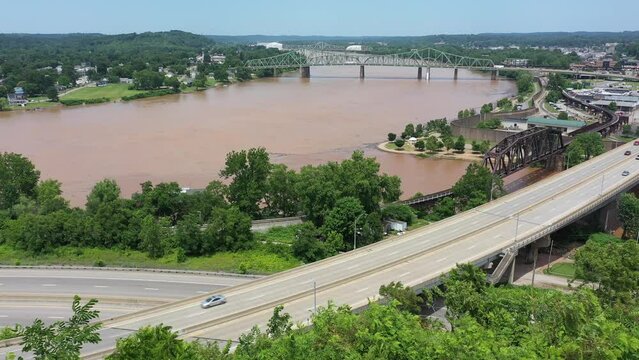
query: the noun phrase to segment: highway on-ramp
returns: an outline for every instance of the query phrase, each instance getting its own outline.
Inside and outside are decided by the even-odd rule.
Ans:
[[[88,358],[100,358],[112,349],[117,338],[126,335],[142,326],[162,323],[171,326],[186,338],[194,337],[221,340],[236,339],[254,325],[264,326],[275,305],[283,304],[295,321],[307,321],[314,310],[314,296],[321,307],[329,301],[357,308],[367,305],[368,299],[375,298],[381,285],[397,280],[414,287],[431,284],[457,264],[471,262],[479,264],[494,258],[500,253],[536,240],[602,206],[622,192],[636,185],[639,179],[639,161],[633,157],[639,153],[639,148],[628,144],[606,153],[578,166],[487,204],[415,231],[403,236],[396,237],[318,262],[223,290],[229,303],[210,309],[201,309],[199,296],[113,319],[104,322],[103,341],[99,344],[86,346],[82,355]],[[623,156],[625,150],[632,150],[632,156]],[[621,176],[624,170],[629,170],[629,176]]]

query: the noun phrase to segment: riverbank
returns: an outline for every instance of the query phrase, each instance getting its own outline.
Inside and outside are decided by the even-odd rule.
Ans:
[[[417,150],[407,142],[400,150],[395,146],[393,142],[388,141],[376,145],[379,150],[391,153],[413,155],[422,158],[448,159],[457,160],[478,161],[483,159],[483,154],[477,152],[473,152],[470,144],[465,144],[465,152],[463,153],[457,151],[449,150],[450,151],[443,150],[436,152],[421,151]]]

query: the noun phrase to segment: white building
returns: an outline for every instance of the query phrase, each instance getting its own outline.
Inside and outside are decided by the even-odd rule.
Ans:
[[[283,50],[283,44],[278,42],[270,42],[266,43],[258,43],[255,45],[259,46],[263,46],[268,49],[269,48],[274,48],[279,50]]]
[[[350,51],[359,52],[363,51],[363,46],[361,45],[349,45],[346,49],[346,51]]]

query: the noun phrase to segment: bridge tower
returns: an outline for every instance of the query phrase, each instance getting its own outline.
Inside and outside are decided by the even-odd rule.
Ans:
[[[422,67],[418,67],[417,78],[418,80],[422,80]]]
[[[431,68],[429,67],[427,67],[426,74],[426,78],[429,82],[431,79]]]
[[[310,78],[310,66],[304,66],[300,67],[300,73],[302,78]]]
[[[454,80],[457,80],[458,78],[458,68],[454,68]]]
[[[364,65],[360,65],[360,72],[359,77],[360,79],[364,79],[365,77],[365,69]]]

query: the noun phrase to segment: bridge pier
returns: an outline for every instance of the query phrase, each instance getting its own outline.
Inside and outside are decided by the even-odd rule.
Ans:
[[[599,227],[602,231],[609,233],[613,231],[621,226],[619,219],[619,214],[617,205],[618,201],[618,197],[616,197],[606,205],[600,209],[597,215],[598,219]]]
[[[417,79],[420,80],[422,80],[422,67],[418,67],[417,75]]]
[[[365,77],[365,70],[364,65],[360,65],[360,72],[359,77],[360,79],[364,79]]]
[[[429,80],[431,79],[431,68],[429,67],[427,67],[426,74],[426,79]]]
[[[497,80],[498,73],[497,70],[492,70],[491,73],[491,80]]]
[[[458,78],[458,68],[454,68],[454,80],[457,80]]]
[[[304,67],[300,67],[300,73],[302,78],[310,78],[310,66],[302,66]]]
[[[514,280],[515,271],[516,263],[516,258],[518,251],[515,251],[514,253],[514,257],[513,257],[510,271],[508,280],[508,284],[513,284]]]

